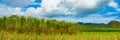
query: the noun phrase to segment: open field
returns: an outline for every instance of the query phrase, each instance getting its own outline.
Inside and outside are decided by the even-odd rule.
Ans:
[[[41,34],[39,35],[32,33],[27,34],[23,33],[25,34],[15,33],[11,33],[3,31],[1,31],[0,34],[0,40],[120,40],[120,32],[84,32],[76,34],[70,35],[65,34],[61,35],[57,34],[56,35],[52,34],[47,35]]]
[[[0,18],[0,40],[120,40],[120,22],[118,22],[114,21],[107,24],[83,24],[85,23],[81,24],[76,23],[61,21],[51,20],[51,19],[49,20],[41,19],[30,17],[19,16],[13,15],[14,16],[7,17],[5,16]]]

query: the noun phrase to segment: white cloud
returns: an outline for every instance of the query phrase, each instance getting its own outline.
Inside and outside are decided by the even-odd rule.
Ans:
[[[8,13],[11,13],[12,9],[13,8],[10,8],[4,5],[0,5],[0,13],[1,11],[0,16],[3,15],[11,15]],[[11,10],[10,11],[10,9],[11,9]]]
[[[110,0],[76,0],[70,1],[72,0],[67,0],[63,2],[63,5],[67,8],[72,12],[76,12],[77,14],[75,15],[87,14],[91,14],[96,13],[104,9],[104,8],[108,3]]]
[[[62,16],[62,14],[65,15],[75,15],[73,16],[79,15],[77,16],[84,14],[91,14],[96,13],[104,9],[105,5],[106,7],[107,5],[110,0],[41,0],[43,1],[39,4],[41,4],[41,8],[37,9],[32,8],[28,8],[26,12],[24,13],[35,14],[33,13],[38,14],[44,16],[56,16],[57,14],[57,16],[61,14]],[[7,5],[8,4],[10,5],[8,6],[22,7],[27,5],[31,2],[36,1],[34,0],[19,0],[21,1],[15,0],[8,0],[10,1],[6,0],[2,0],[2,3]]]
[[[66,0],[62,3],[67,7],[71,7],[69,8],[76,7],[80,7],[88,9],[94,8],[98,5],[96,4],[100,2],[100,0]],[[67,4],[72,4],[70,5]]]
[[[59,10],[58,5],[59,5],[61,1],[59,0],[43,0],[41,4],[41,9],[42,7],[44,11],[48,13],[53,11],[54,10]]]
[[[12,14],[15,15],[20,15],[21,14],[21,10],[22,8],[17,7],[15,8],[14,9]]]
[[[120,13],[120,9],[118,3],[113,0],[111,0],[111,3],[110,1],[109,6],[115,8],[117,12],[118,10]]]
[[[8,7],[4,5],[5,6],[1,5],[0,6],[0,16],[4,16],[8,15],[6,16],[15,15],[21,15],[22,11],[20,10],[23,8],[18,7],[14,8],[12,7]]]
[[[113,7],[114,8],[118,8],[118,4],[112,0],[109,4],[109,6]]]
[[[36,8],[31,7],[27,9],[24,13],[24,15],[31,16],[35,16],[40,15],[38,16],[44,15],[42,13],[42,9],[40,8],[34,9]]]
[[[58,14],[63,14],[64,13],[66,15],[78,15],[87,14],[91,14],[96,13],[104,9],[105,5],[106,7],[107,5],[110,0],[42,0],[41,6],[43,7],[41,7],[45,13],[48,13],[48,17],[51,13],[51,15]],[[56,12],[55,13],[55,11],[56,11]]]

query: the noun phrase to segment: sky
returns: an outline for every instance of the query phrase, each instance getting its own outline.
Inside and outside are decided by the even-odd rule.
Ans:
[[[30,16],[38,18],[53,19],[60,21],[63,20],[69,22],[77,22],[92,23],[107,23],[113,20],[120,21],[120,0],[0,0],[0,17],[5,16],[15,15],[19,15]]]

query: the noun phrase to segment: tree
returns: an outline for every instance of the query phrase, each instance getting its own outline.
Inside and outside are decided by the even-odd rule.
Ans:
[[[120,27],[120,22],[118,21],[112,21],[108,23],[108,26],[116,28]]]

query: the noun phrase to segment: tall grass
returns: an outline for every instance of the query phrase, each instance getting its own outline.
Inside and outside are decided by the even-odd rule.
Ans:
[[[18,16],[14,15],[13,16],[7,17],[5,16],[0,18],[0,30],[2,30],[10,32],[26,33],[30,33],[43,34],[73,34],[79,32],[80,32],[80,30],[81,26],[79,24],[75,23],[61,21],[51,20],[40,19],[31,17]]]

